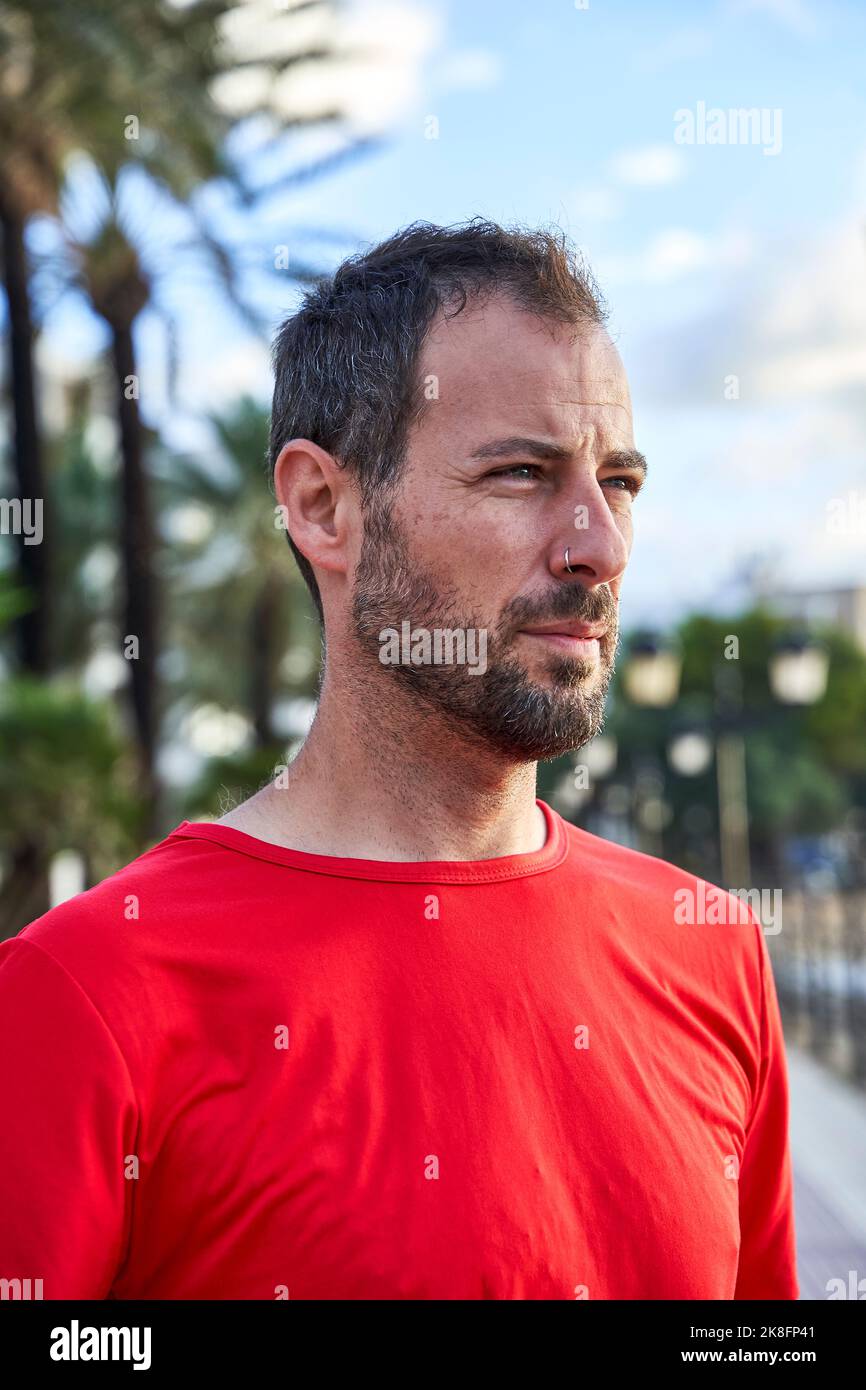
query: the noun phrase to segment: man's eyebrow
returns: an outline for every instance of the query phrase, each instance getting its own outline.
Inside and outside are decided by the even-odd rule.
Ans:
[[[648,472],[648,464],[643,454],[636,450],[626,450],[622,451],[615,451],[606,455],[601,463],[602,467],[628,468],[640,472],[645,479]]]
[[[565,446],[526,436],[510,436],[481,445],[470,454],[470,458],[481,461],[487,461],[511,457],[517,454],[527,454],[540,459],[566,462],[572,458],[572,450]],[[630,468],[646,476],[648,467],[645,457],[636,449],[609,452],[600,463],[602,467]]]
[[[526,453],[538,458],[559,461],[566,461],[572,457],[571,450],[566,447],[531,437],[519,436],[512,436],[493,441],[480,446],[470,454],[471,458],[479,460],[493,460],[512,456],[519,453]]]

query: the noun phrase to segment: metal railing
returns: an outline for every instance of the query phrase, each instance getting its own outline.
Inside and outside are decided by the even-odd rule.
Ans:
[[[813,892],[802,888],[783,890],[784,915],[782,932],[767,938],[787,1040],[796,1043],[846,1079],[866,1090],[866,889]]]

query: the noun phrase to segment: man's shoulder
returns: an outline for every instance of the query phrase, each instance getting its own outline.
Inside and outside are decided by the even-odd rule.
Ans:
[[[568,830],[574,874],[595,921],[603,925],[609,938],[627,949],[629,954],[650,963],[656,977],[678,982],[678,987],[699,993],[710,991],[715,999],[726,1001],[738,1017],[747,1018],[753,1035],[757,1037],[768,959],[764,931],[776,931],[772,918],[780,915],[779,894],[774,894],[768,909],[764,894],[753,888],[726,890],[671,862],[602,838],[571,825]]]
[[[123,955],[134,955],[137,941],[180,919],[203,903],[203,890],[210,874],[204,843],[182,836],[178,828],[88,889],[55,906],[24,928],[13,940],[26,942],[40,948],[77,977],[81,966],[97,967]]]
[[[614,900],[634,902],[661,912],[674,926],[727,925],[748,928],[743,934],[750,940],[759,929],[766,893],[751,887],[726,889],[712,883],[694,872],[651,854],[605,839],[567,822],[567,832],[573,853],[575,869],[588,877]]]
[[[602,879],[619,882],[627,889],[667,891],[696,884],[696,876],[691,872],[664,859],[597,835],[569,822],[565,822],[570,844],[578,862],[588,866]]]

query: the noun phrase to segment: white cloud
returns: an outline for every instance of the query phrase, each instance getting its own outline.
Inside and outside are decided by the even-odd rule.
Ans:
[[[605,188],[589,188],[578,192],[568,201],[567,208],[568,215],[574,218],[578,223],[587,222],[605,222],[617,218],[621,213],[623,204],[620,196],[612,190]]]
[[[669,228],[655,236],[644,250],[632,256],[599,258],[598,270],[603,279],[610,282],[655,284],[673,281],[702,270],[742,266],[749,258],[752,249],[749,240],[743,232],[727,232],[714,237],[703,236],[687,228]]]
[[[186,409],[208,413],[221,413],[226,403],[245,393],[259,399],[269,387],[271,380],[270,356],[266,345],[251,336],[247,336],[239,343],[221,352],[212,351],[206,367],[202,369],[199,343],[187,356],[190,365],[181,377],[180,392]]]
[[[435,72],[434,78],[437,88],[444,90],[476,90],[489,89],[501,81],[504,69],[501,57],[493,51],[481,49],[455,51],[446,56]]]
[[[855,413],[807,399],[799,407],[761,408],[747,410],[731,440],[723,448],[723,465],[726,472],[747,490],[763,490],[770,484],[805,478],[831,459],[842,474],[851,466],[850,461],[859,457],[863,444],[863,427]],[[830,473],[826,478],[831,491],[839,487]],[[734,412],[737,408],[732,402],[729,409]]]
[[[866,295],[862,288],[866,260],[860,203],[842,222],[815,235],[763,246],[746,271],[721,276],[715,261],[705,269],[706,284],[716,291],[716,306],[697,318],[647,325],[645,336],[632,357],[643,442],[650,458],[663,452],[666,470],[656,476],[662,503],[672,506],[678,496],[690,497],[683,480],[693,475],[696,456],[714,490],[712,508],[700,500],[687,507],[689,522],[687,543],[698,570],[713,566],[712,528],[718,532],[717,550],[732,562],[736,543],[752,551],[775,547],[780,578],[823,584],[851,582],[863,574],[863,530],[856,525],[841,531],[829,524],[829,504],[866,493],[866,418],[862,405],[866,383]],[[659,260],[698,262],[701,248],[683,240],[678,257],[670,248]],[[726,399],[726,385],[736,375],[739,397]],[[654,537],[649,535],[644,567],[652,569]],[[691,541],[703,532],[704,561]],[[725,574],[718,570],[718,582],[724,592]],[[655,432],[656,448],[645,439]]]
[[[623,184],[639,187],[657,187],[669,185],[681,179],[685,170],[685,161],[680,150],[672,145],[658,144],[619,153],[611,162],[611,171],[615,180]]]
[[[687,229],[671,229],[657,236],[649,247],[644,258],[644,265],[647,278],[653,280],[670,280],[706,266],[712,260],[709,240]]]
[[[866,294],[862,290],[866,258],[862,221],[859,210],[815,239],[787,242],[781,253],[774,247],[764,247],[747,274],[725,286],[717,307],[699,320],[679,325],[661,345],[657,334],[647,339],[648,379],[666,397],[687,393],[691,398],[718,401],[725,376],[735,374],[740,380],[740,397],[745,403],[796,408],[805,400],[831,402],[847,407],[866,387]],[[701,247],[685,238],[651,246],[644,260],[650,275],[676,265],[697,267],[701,259]],[[866,448],[866,419],[862,424],[863,443]]]
[[[825,394],[853,386],[866,387],[866,345],[840,342],[819,350],[803,347],[787,353],[782,353],[757,366],[755,380],[759,393],[766,396],[798,396],[804,393]]]
[[[826,234],[820,243],[809,248],[797,247],[776,272],[758,306],[755,364],[760,389],[770,397],[798,396],[804,391],[820,394],[866,385],[866,298],[861,290],[866,262],[866,244],[859,216]]]
[[[675,182],[683,176],[685,161],[680,150],[671,145],[660,144],[620,152],[609,162],[610,174],[614,183],[627,187],[644,188],[662,187]],[[621,190],[606,184],[579,190],[566,200],[564,206],[565,213],[577,223],[579,231],[582,224],[608,222],[620,217],[624,208],[624,196]],[[682,234],[672,234],[680,239],[677,245],[661,245],[658,250],[657,263],[653,275],[661,274],[664,279],[668,272],[664,263],[672,258],[688,260],[691,248],[683,244]]]
[[[229,76],[214,89],[219,100],[236,115],[265,99],[278,114],[312,113],[331,107],[342,110],[356,133],[373,134],[387,130],[416,104],[422,89],[422,69],[428,57],[440,44],[443,31],[443,14],[418,0],[355,0],[339,13],[323,6],[293,15],[274,11],[273,0],[247,0],[247,5],[229,14],[224,23],[227,41],[242,58],[263,58],[313,45],[331,43],[349,56],[328,61],[299,64],[273,82],[262,68],[253,67]]]

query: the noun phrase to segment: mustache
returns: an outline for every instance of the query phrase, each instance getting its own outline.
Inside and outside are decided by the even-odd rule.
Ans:
[[[504,621],[513,625],[516,630],[527,624],[535,623],[544,624],[560,619],[577,621],[595,625],[604,625],[612,635],[616,630],[618,623],[618,604],[606,585],[592,591],[578,584],[560,587],[543,600],[526,597],[519,598],[510,604],[503,615]]]

